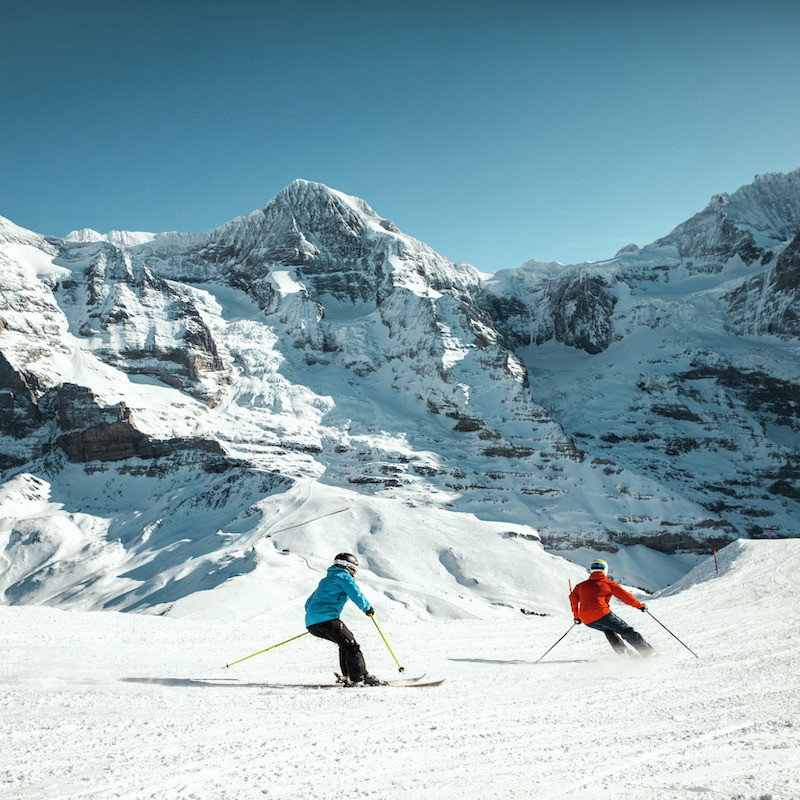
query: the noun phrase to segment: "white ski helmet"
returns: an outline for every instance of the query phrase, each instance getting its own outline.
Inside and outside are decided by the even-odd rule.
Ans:
[[[596,559],[591,563],[589,568],[590,572],[602,572],[607,575],[608,569],[608,565],[606,561],[602,559]]]
[[[340,553],[334,558],[333,566],[338,566],[343,567],[349,570],[353,573],[355,573],[358,567],[358,561],[356,557],[349,553]]]

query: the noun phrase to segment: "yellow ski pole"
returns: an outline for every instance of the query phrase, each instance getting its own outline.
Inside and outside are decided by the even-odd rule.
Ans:
[[[399,663],[387,641],[376,621],[374,615],[370,615],[370,616],[389,651],[398,666],[399,672],[404,673],[404,668]]]
[[[309,630],[282,642],[269,647],[238,660],[225,665],[222,669],[228,668],[243,661],[273,649],[308,634]]]

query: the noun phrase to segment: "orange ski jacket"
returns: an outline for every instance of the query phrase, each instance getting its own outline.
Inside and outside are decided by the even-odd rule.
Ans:
[[[601,572],[593,572],[587,580],[580,583],[575,586],[569,596],[574,618],[585,624],[593,622],[610,613],[609,601],[612,595],[629,605],[638,609],[642,608],[642,603],[625,590],[618,584],[608,578]]]

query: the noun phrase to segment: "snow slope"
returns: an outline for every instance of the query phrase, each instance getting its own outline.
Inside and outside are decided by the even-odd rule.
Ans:
[[[521,587],[533,605],[547,598],[554,611],[549,616],[523,615],[511,608],[476,604],[474,617],[432,622],[412,618],[399,603],[376,602],[380,626],[409,675],[423,672],[448,679],[439,689],[312,690],[297,685],[328,680],[336,663],[332,646],[307,636],[225,670],[222,665],[302,632],[301,607],[286,600],[285,587],[263,580],[257,615],[251,598],[228,598],[229,620],[213,621],[200,614],[182,619],[134,614],[71,612],[39,607],[0,607],[0,796],[5,800],[99,799],[246,800],[250,798],[492,800],[579,798],[607,800],[797,800],[800,796],[800,717],[796,683],[800,660],[800,541],[737,541],[718,553],[719,575],[709,558],[673,587],[648,601],[653,614],[695,650],[697,659],[650,617],[623,606],[618,609],[660,652],[650,660],[614,657],[600,634],[571,624],[565,579],[543,589],[535,580]],[[389,678],[398,670],[369,620],[349,607],[344,616],[361,642],[371,671]],[[447,581],[426,576],[428,594],[456,597]],[[375,591],[377,578],[365,570],[358,576],[368,595]],[[540,663],[537,658],[568,629],[569,635]]]
[[[189,469],[157,477],[140,474],[94,473],[88,481],[79,468],[60,473],[58,486],[23,475],[0,490],[0,501],[15,514],[0,520],[0,537],[7,537],[8,545],[0,555],[0,571],[13,586],[4,595],[13,604],[46,604],[74,610],[115,610],[222,619],[250,616],[263,608],[264,584],[300,606],[337,551],[357,552],[371,590],[399,606],[410,619],[473,617],[471,608],[518,607],[534,601],[533,611],[552,612],[552,582],[564,583],[582,572],[577,566],[544,552],[535,530],[523,525],[481,521],[472,515],[408,506],[304,480],[287,489],[268,473],[244,471],[232,476],[206,475],[201,483]],[[133,502],[139,510],[131,524],[114,516],[116,504]],[[532,594],[524,588],[533,579],[539,588]]]

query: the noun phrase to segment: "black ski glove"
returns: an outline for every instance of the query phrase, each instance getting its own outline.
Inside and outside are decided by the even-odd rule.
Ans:
[[[574,618],[574,624],[578,625],[582,624],[582,621],[580,619],[576,618]]]
[[[643,612],[647,612],[647,605],[643,604],[642,605],[640,610]]]
[[[374,614],[374,609],[371,607],[364,612],[367,616],[373,616]]]

